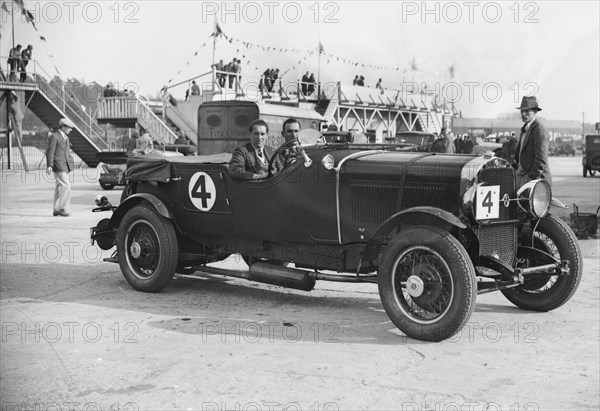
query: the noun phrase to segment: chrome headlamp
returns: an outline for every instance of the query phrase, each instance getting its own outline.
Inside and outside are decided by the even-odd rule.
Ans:
[[[547,215],[552,199],[552,193],[549,183],[545,180],[541,179],[537,179],[524,184],[517,192],[518,201],[517,202],[520,208],[526,212],[537,218],[542,218]]]

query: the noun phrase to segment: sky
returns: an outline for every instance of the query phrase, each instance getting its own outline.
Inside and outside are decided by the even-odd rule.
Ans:
[[[215,58],[227,61],[234,57],[242,59],[242,73],[246,79],[257,78],[266,68],[279,67],[285,81],[296,81],[307,69],[326,83],[339,81],[350,85],[355,75],[363,75],[367,86],[374,87],[380,77],[384,87],[405,90],[436,90],[467,117],[493,117],[514,112],[523,95],[536,95],[545,118],[581,121],[583,114],[586,122],[600,122],[600,1],[459,1],[455,2],[419,1],[253,1],[249,2],[197,1],[24,1],[25,6],[33,15],[36,29],[19,14],[12,15],[12,1],[1,0],[9,11],[2,10],[0,52],[5,58],[12,46],[13,16],[15,42],[34,47],[33,57],[49,76],[59,72],[63,78],[76,78],[105,84],[110,81],[122,88],[133,88],[145,95],[154,95],[163,85],[172,85],[208,71],[213,58],[213,32],[215,18],[226,37],[216,39]],[[183,86],[170,90],[181,99],[185,90]],[[320,64],[317,49],[320,41],[323,47]]]

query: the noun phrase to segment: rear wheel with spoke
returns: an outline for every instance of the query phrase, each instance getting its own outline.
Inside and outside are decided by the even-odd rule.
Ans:
[[[163,289],[172,279],[177,267],[178,255],[177,238],[172,223],[158,214],[153,209],[146,206],[141,205],[134,207],[125,214],[119,226],[117,241],[118,258],[120,267],[125,278],[136,290],[148,292],[157,292]]]

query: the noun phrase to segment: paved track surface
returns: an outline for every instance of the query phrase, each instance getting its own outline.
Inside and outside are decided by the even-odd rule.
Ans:
[[[213,276],[179,276],[160,294],[136,293],[124,280],[117,265],[100,261],[110,254],[89,246],[89,230],[104,215],[90,213],[95,195],[102,193],[118,204],[119,190],[103,192],[95,181],[95,170],[75,173],[72,217],[66,218],[51,217],[52,181],[38,173],[6,172],[2,173],[0,215],[1,237],[0,318],[2,323],[0,397],[2,410],[134,410],[138,409],[273,410],[399,409],[408,410],[498,410],[599,409],[600,320],[599,240],[580,240],[584,259],[584,277],[577,293],[566,305],[548,314],[518,310],[498,292],[479,296],[475,312],[461,333],[443,343],[425,343],[406,338],[390,323],[381,305],[376,286],[320,282],[311,293]],[[555,195],[567,203],[578,202],[582,212],[594,211],[600,202],[599,178],[581,178],[580,157],[551,158]],[[228,267],[245,267],[236,255],[221,265]],[[555,210],[566,219],[572,210]]]

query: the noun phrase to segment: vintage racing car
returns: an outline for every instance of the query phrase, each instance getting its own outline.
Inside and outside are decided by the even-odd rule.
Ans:
[[[564,206],[552,197],[550,186],[543,180],[535,180],[516,190],[515,172],[505,160],[492,156],[458,155],[399,151],[387,145],[330,143],[314,130],[301,131],[302,156],[288,168],[263,181],[234,181],[229,177],[227,166],[230,154],[189,157],[130,157],[126,168],[131,194],[117,207],[110,205],[104,196],[97,197],[95,211],[112,211],[112,215],[91,228],[91,238],[103,249],[117,248],[108,261],[118,263],[126,280],[138,291],[157,292],[165,288],[176,273],[190,274],[196,271],[236,277],[308,291],[320,280],[377,283],[381,300],[390,319],[404,334],[420,340],[441,341],[460,331],[472,315],[477,294],[499,290],[515,305],[525,310],[550,311],[566,303],[574,294],[582,277],[582,258],[577,239],[567,224],[549,213],[550,205]],[[250,267],[240,270],[213,267],[209,264],[226,258],[233,253],[241,254]]]

